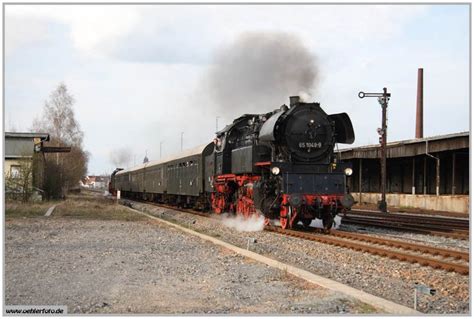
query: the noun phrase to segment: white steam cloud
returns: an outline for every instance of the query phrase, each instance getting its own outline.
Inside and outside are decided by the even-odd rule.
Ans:
[[[341,224],[341,220],[342,218],[338,215],[337,214],[334,218],[334,221],[332,229],[337,229],[339,228]],[[323,228],[323,225],[322,220],[318,219],[314,219],[311,223],[310,226],[318,228]]]
[[[253,215],[246,219],[242,215],[238,215],[222,214],[221,217],[221,222],[227,227],[232,228],[240,232],[249,232],[262,231],[265,225],[264,224],[265,218],[262,216]],[[322,220],[316,218],[311,222],[310,226],[323,229],[323,225]],[[332,229],[337,229],[340,227],[342,218],[338,215],[334,219]],[[270,221],[271,225],[277,226],[281,226],[279,219],[275,219]]]
[[[309,93],[302,91],[301,90],[298,94],[300,98],[300,101],[303,102],[308,103],[313,102],[312,97],[313,96]]]
[[[249,232],[262,231],[264,228],[264,216],[258,216],[254,214],[250,217],[246,219],[240,215],[233,216],[226,214],[222,214],[222,223],[227,227],[235,229],[241,232]]]

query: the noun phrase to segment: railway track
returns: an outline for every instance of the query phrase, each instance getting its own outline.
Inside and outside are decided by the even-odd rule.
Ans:
[[[445,218],[447,217],[424,216],[404,214],[395,214],[391,213],[387,214],[372,212],[357,211],[355,212],[352,211],[344,215],[342,219],[342,224],[352,224],[364,226],[371,226],[412,232],[433,235],[466,240],[469,239],[469,220],[465,219]]]
[[[209,217],[212,216],[208,213],[206,213],[200,212],[196,210],[183,208],[175,206],[157,203],[143,200],[133,199],[134,200],[125,199],[125,201],[133,202],[137,202],[151,205],[163,208],[179,211],[196,215],[203,217]]]
[[[448,212],[444,211],[435,211],[414,209],[406,208],[408,209],[396,207],[389,207],[390,214],[394,214],[392,212],[396,214],[404,215],[414,215],[430,217],[438,217],[455,218],[466,219],[469,215],[465,213]],[[364,206],[360,206],[356,204],[352,208],[351,212],[371,212],[380,213],[375,204],[371,207]]]
[[[465,275],[469,275],[469,265],[466,263],[469,259],[469,254],[464,252],[457,251],[416,244],[407,243],[395,240],[378,238],[371,236],[332,230],[330,234],[317,234],[313,232],[290,230],[285,230],[272,226],[266,226],[266,230],[290,236],[319,242],[332,245],[370,253],[376,255],[413,263],[417,263],[423,266],[428,266],[437,269],[442,269],[448,271],[453,271]],[[447,258],[454,259],[456,261],[446,260]]]
[[[457,229],[465,230],[469,230],[469,219],[463,218],[454,218],[435,216],[425,216],[413,214],[401,213],[384,213],[371,211],[353,210],[346,215],[353,216],[366,216],[370,217],[383,218],[386,220],[394,220],[406,222],[417,223],[426,223],[430,225],[447,226]]]
[[[463,240],[469,240],[469,220],[463,219],[454,219],[430,216],[426,218],[423,216],[416,216],[404,214],[385,214],[369,211],[357,211],[345,215],[342,220],[342,224],[353,224],[363,226],[371,226],[418,233],[428,235],[432,235]],[[182,208],[165,204],[161,204],[135,199],[134,201],[151,204],[160,207],[177,210],[209,218],[209,214],[200,212],[195,210]],[[448,227],[437,224],[437,225],[428,224],[420,225],[421,222],[425,222],[427,220],[435,220],[439,223],[445,222]],[[456,223],[459,223],[456,228]]]
[[[331,230],[330,233],[316,233],[316,227],[312,231],[294,230],[286,230],[273,226],[265,226],[265,230],[285,235],[309,240],[370,253],[376,255],[413,263],[418,263],[423,266],[428,266],[437,269],[442,269],[448,271],[453,271],[465,275],[469,275],[469,253],[460,251],[404,242],[398,240],[382,238],[367,235],[336,230]],[[190,209],[181,208],[167,205],[137,200],[132,200],[159,207],[175,210],[205,217],[210,217],[211,215]]]
[[[331,235],[338,237],[343,238],[380,245],[388,246],[390,247],[428,254],[435,256],[441,256],[447,258],[451,258],[464,261],[469,262],[469,253],[457,250],[447,249],[424,245],[406,242],[398,240],[383,238],[376,237],[367,235],[336,230],[332,230]]]

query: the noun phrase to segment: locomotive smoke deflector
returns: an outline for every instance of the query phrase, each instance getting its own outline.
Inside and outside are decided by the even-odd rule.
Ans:
[[[336,141],[337,143],[352,144],[355,140],[353,128],[352,123],[347,113],[337,113],[339,114],[334,114],[327,116],[335,123]]]
[[[279,118],[286,112],[285,110],[281,110],[271,116],[262,126],[259,133],[259,141],[262,142],[271,142],[275,141],[274,131],[274,127]]]

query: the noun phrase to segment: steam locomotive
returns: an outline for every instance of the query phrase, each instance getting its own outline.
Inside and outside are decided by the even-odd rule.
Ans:
[[[330,229],[337,214],[351,208],[354,200],[347,190],[346,179],[353,173],[350,164],[339,162],[334,152],[335,143],[353,144],[354,134],[351,120],[346,113],[327,115],[318,103],[305,103],[297,96],[291,96],[290,103],[265,114],[245,114],[217,133],[213,142],[159,161],[149,162],[127,170],[116,169],[112,175],[109,190],[113,194],[119,189],[123,197],[184,206],[216,213],[233,213],[249,217],[255,214],[264,216],[267,224],[277,219],[282,228],[292,228],[299,222],[307,226],[316,218],[322,220],[324,228]]]

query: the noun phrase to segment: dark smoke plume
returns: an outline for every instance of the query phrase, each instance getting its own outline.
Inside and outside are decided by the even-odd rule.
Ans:
[[[294,95],[308,96],[313,91],[318,79],[318,73],[316,59],[296,36],[287,33],[271,32],[253,32],[243,34],[233,43],[217,52],[214,64],[207,78],[208,91],[220,111],[230,115],[239,115],[245,113],[252,113],[265,112],[278,107],[284,103],[288,105],[288,96]]]

